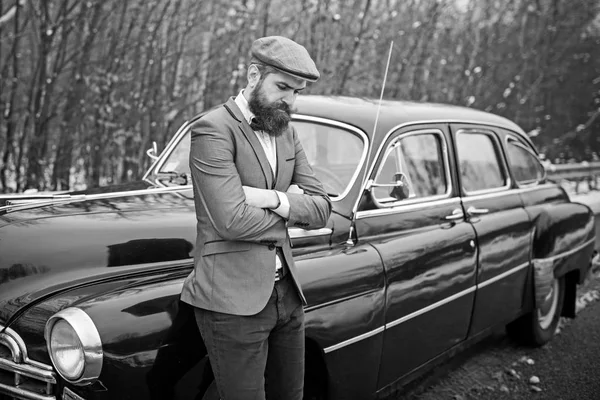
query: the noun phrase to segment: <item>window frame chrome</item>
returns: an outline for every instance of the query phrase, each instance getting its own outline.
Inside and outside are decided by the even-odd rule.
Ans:
[[[508,149],[510,145],[514,145],[523,149],[534,157],[543,171],[543,176],[540,180],[520,182],[516,179],[513,179],[517,187],[523,188],[530,187],[534,187],[539,185],[547,180],[547,172],[545,167],[544,167],[535,151],[522,141],[513,135],[507,133],[505,140],[506,151],[505,151],[509,169],[512,175],[512,168],[510,162],[510,157]]]
[[[509,190],[512,186],[512,179],[506,160],[503,147],[501,142],[494,131],[475,127],[473,128],[461,128],[457,130],[454,136],[457,143],[459,134],[482,134],[491,137],[493,143],[495,147],[497,159],[499,161],[500,171],[504,176],[505,184],[501,187],[471,191],[467,191],[462,184],[462,178],[460,168],[460,155],[458,149],[458,142],[456,148],[456,161],[457,175],[460,182],[460,195],[466,198],[486,194],[502,192]]]
[[[370,143],[370,139],[365,132],[355,126],[331,119],[300,114],[292,114],[292,121],[313,122],[322,125],[327,125],[354,133],[363,141],[363,147],[361,156],[353,174],[344,191],[339,196],[335,196],[330,198],[332,202],[343,200],[353,188],[366,160]]]
[[[369,176],[373,175],[373,171],[377,163],[381,161],[373,178],[369,179],[365,188],[371,189],[373,184],[381,174],[385,160],[394,145],[406,137],[429,134],[433,134],[435,136],[439,136],[440,140],[442,160],[442,166],[444,169],[444,175],[447,185],[446,192],[440,195],[410,198],[383,203],[375,197],[374,193],[370,191],[371,198],[378,209],[388,209],[408,205],[421,204],[444,199],[451,198],[453,190],[449,154],[449,147],[446,137],[441,129],[437,128],[425,128],[399,133],[386,147],[387,139],[382,143],[375,159]],[[380,153],[383,153],[383,157],[379,160]],[[366,212],[370,210],[363,210],[361,213]]]
[[[191,127],[191,123],[189,121],[185,121],[179,128],[171,140],[150,167],[142,177],[142,180],[146,180],[151,173],[156,175],[164,163],[166,159],[177,145],[181,139],[189,129]]]

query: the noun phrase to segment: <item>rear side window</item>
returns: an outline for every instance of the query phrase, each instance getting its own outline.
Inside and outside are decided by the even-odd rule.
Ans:
[[[457,133],[457,149],[459,161],[460,175],[463,190],[468,193],[473,192],[496,190],[508,187],[508,180],[503,171],[498,144],[493,134],[481,132],[463,130]]]
[[[446,195],[450,191],[447,173],[444,138],[441,132],[433,131],[419,131],[405,134],[394,140],[388,147],[379,168],[373,189],[374,198],[380,203],[391,203],[413,199],[428,198]],[[404,182],[401,188],[397,185],[400,181]]]
[[[515,139],[509,138],[507,142],[507,151],[509,164],[515,180],[520,184],[533,184],[542,181],[545,177],[545,169],[533,151]]]

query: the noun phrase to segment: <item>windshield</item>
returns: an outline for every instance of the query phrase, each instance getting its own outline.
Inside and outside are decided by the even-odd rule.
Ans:
[[[363,139],[356,133],[334,126],[316,123],[311,121],[293,121],[292,123],[296,129],[304,150],[317,178],[322,182],[327,192],[333,197],[338,197],[347,191],[357,171],[365,146]],[[191,141],[189,131],[187,131],[167,156],[158,171],[160,173],[175,172],[180,175],[190,175],[189,156]]]

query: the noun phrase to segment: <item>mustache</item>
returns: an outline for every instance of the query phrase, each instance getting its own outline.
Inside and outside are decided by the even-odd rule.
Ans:
[[[271,106],[272,109],[283,111],[287,114],[289,115],[297,111],[297,108],[293,108],[289,106],[290,105],[282,101],[279,102],[272,105]]]

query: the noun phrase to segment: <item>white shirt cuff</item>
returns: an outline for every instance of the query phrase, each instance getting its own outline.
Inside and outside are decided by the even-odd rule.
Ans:
[[[279,207],[278,207],[272,211],[286,219],[289,218],[290,208],[290,204],[287,196],[284,192],[275,191],[279,199],[280,203]]]

